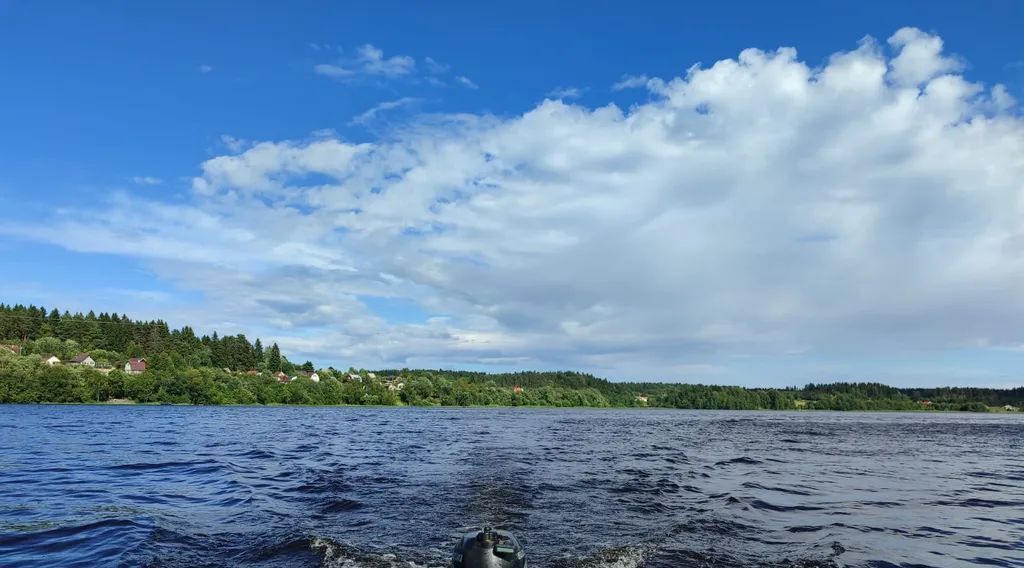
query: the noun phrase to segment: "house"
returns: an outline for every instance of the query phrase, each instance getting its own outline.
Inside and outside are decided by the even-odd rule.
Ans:
[[[314,382],[319,382],[319,375],[315,372],[298,371],[298,376],[305,377],[303,378],[308,378]]]
[[[147,366],[146,360],[141,358],[130,358],[124,367],[124,371],[130,374],[137,375],[142,373],[146,370]]]
[[[286,374],[281,371],[279,371],[271,375],[275,378],[281,383],[287,383],[291,381],[290,377]]]
[[[362,381],[362,377],[358,374],[353,373],[349,373],[347,376],[348,380],[353,381],[361,382]]]
[[[95,367],[96,363],[95,362],[88,353],[80,353],[74,357],[67,362],[68,365],[74,366],[85,365],[83,366]]]
[[[929,400],[921,400],[920,403],[923,406],[928,407],[932,405],[932,402]]]
[[[645,405],[648,404],[648,396],[644,394],[637,394],[635,397],[636,402],[640,403]]]
[[[15,355],[21,355],[22,351],[22,347],[18,345],[8,344],[0,344],[0,349],[7,351]]]
[[[1008,404],[1002,408],[1006,411],[1013,412],[1018,410],[1018,408],[1012,405]]]
[[[61,362],[59,358],[54,355],[50,354],[44,354],[41,356],[44,363],[51,366],[59,364]]]
[[[255,369],[249,369],[251,370],[247,370],[245,374],[248,376],[258,376],[263,374],[261,373]]]
[[[395,379],[397,380],[393,380],[385,382],[385,385],[388,390],[394,392],[403,390],[405,385],[404,381],[399,379]]]
[[[525,391],[524,390],[521,386],[518,385],[514,385],[512,389],[513,393],[517,394],[521,394]]]
[[[373,373],[368,371],[367,376],[370,379],[375,379],[378,377]]]

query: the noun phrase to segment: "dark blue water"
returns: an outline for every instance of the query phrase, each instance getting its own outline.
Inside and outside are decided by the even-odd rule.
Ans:
[[[458,533],[488,523],[513,530],[525,541],[531,565],[563,567],[798,566],[1024,566],[1024,415],[776,413],[615,410],[0,406],[0,565],[7,566],[442,566]]]

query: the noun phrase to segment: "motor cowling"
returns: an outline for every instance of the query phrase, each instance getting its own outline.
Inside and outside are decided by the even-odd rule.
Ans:
[[[497,530],[487,527],[481,531],[466,533],[456,546],[453,556],[453,568],[526,568],[525,550],[513,534],[507,531]]]

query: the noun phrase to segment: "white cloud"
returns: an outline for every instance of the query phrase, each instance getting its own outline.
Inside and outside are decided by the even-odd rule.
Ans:
[[[560,99],[573,99],[581,97],[586,90],[578,87],[556,87],[546,95],[549,97]]]
[[[412,57],[405,55],[398,55],[385,58],[384,51],[370,44],[366,44],[357,48],[355,57],[347,59],[344,58],[334,63],[322,63],[314,66],[314,71],[319,74],[336,79],[352,77],[358,75],[378,76],[388,78],[395,78],[411,74],[415,69],[415,61]]]
[[[388,58],[384,57],[383,51],[367,43],[358,49],[358,60],[364,72],[373,75],[380,75],[390,77],[395,77],[408,74],[414,70],[415,64],[413,58],[404,55],[394,56]]]
[[[889,44],[899,50],[899,54],[890,61],[890,78],[898,84],[916,86],[938,75],[959,70],[963,66],[956,58],[943,55],[943,41],[939,36],[927,34],[916,28],[902,28],[889,38]]]
[[[353,118],[351,123],[354,124],[366,125],[373,121],[378,114],[384,111],[396,109],[416,103],[421,100],[413,97],[404,97],[396,100],[382,102]]]
[[[163,180],[159,178],[151,176],[133,176],[131,179],[132,182],[139,185],[158,185],[163,183]]]
[[[628,89],[645,87],[650,79],[645,75],[625,75],[617,82],[612,86],[612,90],[618,91]]]
[[[436,74],[440,74],[447,73],[450,69],[450,65],[439,62],[430,57],[426,57],[424,60],[425,63],[429,72]]]
[[[239,153],[249,144],[245,139],[239,139],[229,135],[221,135],[220,140],[223,145],[232,153]]]
[[[199,71],[202,73],[209,73],[213,71],[214,70],[213,66],[206,64],[199,66]]]
[[[323,128],[315,130],[311,133],[312,136],[318,138],[335,138],[339,136],[336,130],[332,128]]]
[[[336,64],[318,64],[314,66],[314,71],[318,74],[333,78],[340,78],[352,76],[356,72]]]
[[[68,212],[44,223],[4,224],[0,230],[78,250],[140,257],[162,277],[210,299],[183,316],[198,322],[235,322],[250,333],[277,339],[299,358],[369,366],[505,365],[588,369],[615,377],[765,382],[769,375],[743,376],[734,366],[784,358],[793,365],[830,354],[864,352],[879,357],[914,350],[957,349],[965,345],[1016,346],[1024,343],[1024,185],[1024,121],[1002,91],[969,82],[941,49],[941,39],[915,30],[899,30],[890,41],[892,56],[873,40],[831,58],[825,66],[807,66],[792,49],[752,50],[669,80],[625,79],[652,91],[651,100],[626,110],[610,105],[594,108],[548,100],[520,116],[425,116],[375,143],[357,144],[333,138],[251,143],[203,163],[191,202],[172,204],[120,195],[99,216]],[[367,296],[413,302],[434,317],[414,323],[387,322],[360,299]]]
[[[477,84],[466,76],[457,76],[456,81],[466,87],[474,90],[479,88]]]

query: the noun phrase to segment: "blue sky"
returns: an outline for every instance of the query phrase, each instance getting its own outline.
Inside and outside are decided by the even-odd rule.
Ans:
[[[1024,301],[1016,291],[1019,275],[1022,121],[1016,101],[1024,97],[1024,7],[1016,2],[706,3],[434,3],[429,10],[392,2],[254,3],[0,3],[0,270],[0,301],[111,311],[278,340],[294,358],[347,367],[422,366],[482,369],[575,368],[614,378],[782,385],[829,379],[877,379],[896,384],[1022,384]]]

